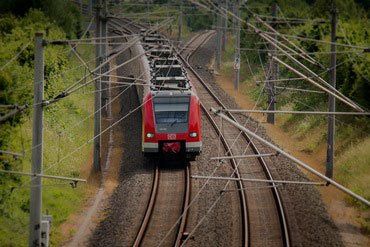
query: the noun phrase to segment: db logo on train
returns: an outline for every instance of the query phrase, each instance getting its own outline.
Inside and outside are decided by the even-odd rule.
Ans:
[[[167,139],[170,140],[176,140],[176,134],[167,134]]]

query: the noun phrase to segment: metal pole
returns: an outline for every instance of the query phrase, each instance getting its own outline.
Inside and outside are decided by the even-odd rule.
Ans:
[[[179,17],[178,30],[178,41],[180,42],[182,37],[182,33],[183,17],[183,0],[180,0],[180,13]]]
[[[228,8],[228,0],[225,0],[224,4],[225,10],[225,11],[222,16],[223,16],[222,25],[222,51],[225,51],[226,47],[227,31],[228,19],[228,15],[226,11]]]
[[[233,3],[232,1],[231,6],[232,12],[233,12],[235,16],[237,12],[236,7],[237,9],[237,3]],[[232,30],[235,30],[237,27],[236,28],[237,18],[233,17],[232,26]],[[235,1],[238,2],[238,1],[239,0]]]
[[[101,111],[99,110],[101,107],[101,78],[99,77],[95,82],[94,108],[94,136],[99,136],[101,129]],[[100,161],[100,141],[101,139],[100,136],[94,139],[94,158],[93,165],[96,172],[101,170]],[[101,24],[100,21],[101,4],[101,0],[96,0],[96,27],[95,34],[96,38],[100,39]],[[96,46],[96,66],[99,67],[101,62],[101,47],[98,43]],[[101,75],[101,70],[97,72]]]
[[[83,15],[83,4],[82,0],[79,0],[80,10]]]
[[[275,111],[276,107],[276,94],[275,83],[272,81],[268,81],[267,83],[266,81],[266,86],[268,93],[268,110],[273,111]],[[269,80],[276,80],[277,78],[278,68],[278,64],[274,59],[270,58],[270,75]],[[277,5],[275,1],[272,6],[273,25],[274,30],[278,29],[277,28],[276,20],[277,12]],[[267,123],[274,124],[275,122],[275,117],[274,113],[268,113],[267,116]],[[276,56],[277,50],[275,46],[271,46],[271,52],[273,56]],[[274,40],[278,39],[277,38],[277,34],[274,35]]]
[[[327,148],[326,171],[326,176],[331,178],[333,177],[334,155],[334,149],[335,127],[335,115],[329,115],[328,120],[328,127]],[[336,44],[335,46],[336,38],[337,14],[336,8],[333,6],[331,13],[331,51],[330,66],[331,70],[330,77],[330,83],[335,89],[336,85]],[[329,112],[335,112],[336,109],[335,104],[335,99],[333,95],[329,95]]]
[[[235,72],[234,89],[236,91],[238,91],[240,78],[240,23],[239,16],[240,18],[239,6],[239,2],[238,0],[236,4],[235,2],[235,9],[234,7],[235,12],[234,14],[239,18],[234,18],[234,24],[236,21],[235,37],[236,35],[235,48],[235,55],[234,68]]]
[[[248,134],[252,138],[258,141],[275,150],[280,154],[288,158],[306,170],[314,174],[332,185],[345,193],[355,198],[363,203],[368,206],[370,206],[370,202],[368,200],[357,194],[340,184],[328,177],[322,174],[311,167],[302,161],[296,158],[275,145],[256,134],[252,131],[246,128],[237,122],[229,118],[229,117],[213,108],[211,108],[211,111],[242,131]]]
[[[102,10],[103,8],[101,19],[100,17],[101,25],[101,37],[104,39],[101,39],[101,62],[105,62],[107,58],[106,59],[108,45],[107,44],[107,38],[106,40],[107,34],[107,2],[106,0],[102,0]],[[105,90],[111,86],[108,84],[100,84],[102,89],[101,96],[102,97],[101,102],[102,105],[106,105],[106,103],[108,100],[108,92],[109,91]],[[109,71],[109,63],[106,63],[102,68],[102,74],[103,74],[108,71]],[[109,107],[104,107],[104,110],[103,108],[101,114],[105,117],[107,116],[108,108]],[[109,77],[106,76],[102,78],[101,79],[105,81],[109,81]]]
[[[35,35],[35,46],[34,93],[34,110],[33,117],[32,158],[32,162],[31,173],[42,174],[43,154],[43,108],[44,76],[44,60],[43,33],[37,32]],[[42,199],[42,181],[41,177],[35,177],[31,179],[30,187],[31,185],[30,194],[30,223],[29,246],[41,246],[41,221]]]
[[[92,18],[93,14],[93,0],[89,0],[88,3],[89,1],[89,13]]]
[[[221,14],[217,14],[217,34],[217,40],[216,57],[216,66],[218,70],[221,68],[221,59],[222,53],[221,55],[222,41],[222,27],[221,29],[222,23]],[[220,7],[221,3],[221,0],[218,0],[218,4]]]

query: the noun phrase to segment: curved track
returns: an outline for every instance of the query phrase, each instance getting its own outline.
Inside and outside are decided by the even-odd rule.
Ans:
[[[155,166],[154,174],[150,198],[147,206],[146,211],[134,241],[133,246],[156,246],[160,241],[165,246],[181,246],[183,239],[186,226],[187,216],[191,190],[190,169],[189,164],[171,164],[171,161]],[[119,30],[124,30],[124,32],[134,32],[130,28],[121,26]],[[135,31],[139,32],[143,26],[138,26]],[[130,22],[130,26],[137,25]],[[176,224],[175,230],[171,229]],[[120,23],[116,22],[117,28]],[[168,231],[171,234],[167,235]],[[181,218],[179,222],[177,220]]]
[[[243,188],[247,199],[247,213],[242,213],[247,216],[247,222],[245,222],[245,238],[244,245],[249,246],[290,246],[289,231],[281,198],[278,190],[275,184],[270,184],[271,189],[261,188],[250,188],[255,185],[242,181],[238,188]],[[222,127],[207,110],[211,107],[227,108],[206,83],[190,65],[189,60],[198,48],[199,48],[209,40],[215,32],[210,31],[195,37],[192,41],[192,47],[196,47],[196,49],[187,49],[191,52],[184,55],[186,56],[180,56],[183,61],[187,66],[188,74],[191,78],[194,85],[201,100],[203,111],[221,138],[228,155],[251,154],[261,154],[257,147],[249,137],[244,133],[240,134],[240,131],[230,124],[224,122]],[[234,171],[238,174],[243,173],[251,174],[252,178],[273,179],[270,171],[264,159],[261,157],[256,159],[242,160],[231,159],[232,166],[238,168]],[[232,114],[228,114],[232,119],[236,120]],[[220,133],[221,128],[227,131]]]
[[[243,246],[290,246],[290,241],[288,227],[282,202],[279,192],[275,184],[271,183],[269,187],[256,187],[254,183],[238,180],[237,185],[241,204],[243,229],[243,238],[242,242]],[[189,61],[197,50],[213,36],[214,30],[196,35],[182,50],[182,54],[177,54],[187,68],[188,75],[197,91],[204,114],[210,122],[216,132],[220,137],[228,156],[244,154],[260,154],[258,148],[248,136],[237,129],[233,126],[227,123],[220,124],[207,110],[213,107],[226,108],[221,101],[207,84],[192,67]],[[135,246],[151,244],[150,238],[156,239],[155,235],[159,235],[149,231],[151,225],[156,225],[157,229],[164,226],[158,225],[157,226],[155,212],[159,206],[158,201],[162,201],[158,195],[161,182],[155,181],[162,176],[157,169],[153,185],[152,195],[148,207],[147,211],[135,242]],[[234,177],[241,178],[241,174],[245,177],[249,177],[273,180],[273,178],[270,171],[264,159],[260,156],[259,158],[245,159],[238,160],[234,159],[229,159],[234,171]],[[182,210],[178,210],[177,216],[184,214],[181,222],[178,227],[177,233],[173,233],[173,236],[166,238],[165,245],[180,245],[186,223],[186,212],[181,211],[187,208],[188,199],[183,199],[181,205]],[[185,191],[182,198],[190,198],[186,193],[190,193],[190,184]],[[162,214],[167,215],[165,210],[166,204],[161,205]],[[189,172],[187,169],[186,176],[185,181],[190,181],[189,176]],[[236,119],[232,114],[228,114],[232,119]],[[136,29],[144,28],[142,26],[137,26]],[[182,189],[186,183],[183,181]]]

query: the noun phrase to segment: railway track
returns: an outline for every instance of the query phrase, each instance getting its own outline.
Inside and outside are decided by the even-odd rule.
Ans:
[[[170,229],[175,224],[180,215],[186,214],[190,196],[190,174],[189,167],[174,169],[172,167],[169,169],[160,168],[158,165],[155,170],[151,194],[147,209],[133,246],[156,246]],[[186,217],[183,217],[179,224],[177,224],[177,230],[172,232],[165,240],[163,243],[164,246],[180,246],[182,242],[186,224]]]
[[[282,202],[279,192],[275,184],[271,184],[267,187],[256,187],[254,183],[238,180],[237,185],[241,208],[243,235],[242,246],[290,246],[290,241],[288,227]],[[157,229],[166,228],[162,225],[164,221],[158,215],[170,216],[166,213],[166,203],[172,205],[174,201],[182,201],[176,203],[176,218],[166,220],[174,224],[179,216],[183,215],[181,223],[178,224],[177,231],[172,233],[162,244],[180,246],[186,225],[186,212],[182,211],[187,208],[190,195],[190,173],[188,167],[184,176],[176,175],[185,179],[181,180],[181,186],[172,184],[169,182],[160,182],[160,177],[165,177],[165,181],[172,181],[167,176],[171,175],[162,172],[156,168],[151,196],[146,213],[136,239],[134,246],[155,244],[161,234]],[[214,130],[220,137],[227,154],[230,156],[242,154],[261,154],[255,143],[244,133],[241,134],[239,130],[227,123],[220,124],[208,110],[212,107],[226,108],[225,106],[203,79],[199,76],[195,69],[190,65],[190,61],[195,52],[214,35],[214,30],[196,35],[182,50],[182,54],[179,53],[179,57],[186,66],[188,75],[197,91],[198,95],[201,100],[201,106],[204,113]],[[264,159],[261,157],[245,160],[230,159],[231,164],[236,178],[247,177],[273,180],[273,178],[269,169]],[[161,190],[161,185],[172,189],[177,187],[183,188],[186,183],[185,189],[180,189],[182,192],[175,193],[169,202],[169,197],[162,198]],[[131,23],[131,25],[136,25],[137,31],[146,27]],[[175,199],[176,195],[182,194],[182,200]],[[232,119],[236,119],[232,114],[228,114]]]
[[[187,64],[188,75],[192,76],[197,75],[194,69],[190,65],[189,60],[196,50],[209,40],[216,33],[213,31],[208,31],[196,35],[188,42],[186,46],[181,49],[181,54],[180,58]],[[240,203],[242,223],[242,238],[241,242],[243,246],[248,246],[248,219],[247,204],[246,197],[244,191],[244,185],[242,181],[237,181],[236,183],[238,190],[239,197]],[[222,132],[220,128],[215,121],[211,116],[205,107],[203,100],[198,91],[198,87],[196,87],[198,95],[201,100],[201,107],[203,111],[217,135],[221,137],[221,140],[225,150],[230,150],[229,155],[233,155],[230,144],[226,140],[223,136]],[[241,174],[235,159],[231,159],[231,163],[232,168],[235,172],[234,173],[234,178],[241,178]],[[199,76],[196,78],[202,80]]]
[[[241,200],[241,204],[243,219],[243,231],[244,233],[243,246],[290,246],[289,232],[282,201],[278,190],[275,184],[270,184],[271,188],[253,188],[253,184],[239,181],[238,186]],[[228,155],[249,154],[261,154],[255,143],[243,132],[240,139],[240,131],[230,124],[224,122],[222,127],[208,111],[212,107],[227,108],[202,78],[198,74],[190,64],[190,59],[197,49],[198,49],[211,38],[214,32],[210,31],[203,34],[196,36],[192,43],[192,47],[196,47],[196,49],[188,49],[190,52],[180,57],[187,66],[188,75],[196,89],[201,102],[201,106],[204,113],[218,135],[220,135],[222,142]],[[261,157],[253,160],[241,160],[231,159],[231,163],[235,171],[235,177],[240,177],[240,173],[247,174],[251,174],[253,178],[269,179],[273,179],[272,175],[264,159]],[[228,114],[232,119],[237,120],[232,114]],[[221,129],[226,130],[222,133]]]
[[[187,163],[182,164],[160,164],[155,167],[152,186],[149,199],[145,213],[134,241],[133,246],[155,246],[166,237],[162,243],[163,246],[181,246],[186,228],[187,216],[191,190],[190,168]],[[145,28],[145,26],[139,26],[130,22],[130,26],[136,25],[135,32],[139,32],[141,28]],[[120,27],[125,32],[134,32],[129,27]],[[115,22],[115,26],[119,28],[119,22]],[[176,225],[175,230],[172,230],[174,225]],[[177,220],[181,217],[180,221]]]

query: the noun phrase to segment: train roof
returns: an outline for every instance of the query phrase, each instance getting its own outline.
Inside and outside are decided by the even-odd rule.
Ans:
[[[153,91],[152,94],[153,95],[157,97],[163,97],[184,96],[191,96],[193,94],[192,91],[185,90],[183,91]]]
[[[178,93],[182,94],[186,93],[191,94],[192,92],[190,83],[186,71],[178,58],[172,45],[168,40],[163,38],[157,33],[150,33],[142,32],[143,47],[147,52],[147,56],[149,61],[151,78],[150,83],[150,89],[153,93],[167,95],[173,95]]]

